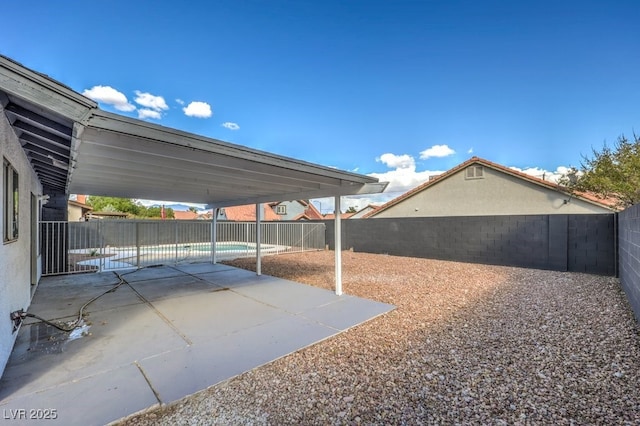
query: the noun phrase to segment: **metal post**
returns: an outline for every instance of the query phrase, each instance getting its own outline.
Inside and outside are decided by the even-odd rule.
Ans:
[[[341,233],[341,221],[340,206],[341,196],[335,196],[335,216],[334,220],[335,236],[335,292],[338,296],[342,295],[342,269],[341,252],[342,248]]]
[[[174,218],[175,228],[174,232],[175,258],[175,262],[173,263],[177,264],[178,262],[178,220]]]
[[[100,249],[100,254],[99,271],[97,272],[102,272],[104,271],[105,263],[104,257],[105,251],[104,249],[105,243],[102,230],[102,221],[98,222],[98,230]]]
[[[261,217],[260,219],[261,214],[261,210],[262,204],[258,203],[256,205],[256,272],[259,277],[261,274]]]
[[[217,222],[218,208],[213,208],[212,214],[213,214],[211,225],[211,263],[216,265],[217,261],[216,251],[217,233]]]
[[[140,242],[139,227],[140,223],[137,221],[135,221],[135,228],[136,248],[136,265],[139,269],[140,267]]]

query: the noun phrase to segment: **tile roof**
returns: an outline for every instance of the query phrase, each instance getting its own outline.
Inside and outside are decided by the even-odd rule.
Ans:
[[[556,191],[560,191],[570,196],[570,192],[564,187],[555,183],[547,181],[484,159],[475,156],[466,161],[414,188],[401,195],[381,206],[377,209],[364,215],[363,218],[371,217],[432,186],[440,182],[472,164],[478,164],[510,175]],[[585,201],[616,211],[616,200],[599,198],[595,194],[584,192],[579,192],[572,195]]]
[[[334,220],[335,218],[335,214],[331,213],[332,214],[326,214],[323,216],[323,220]],[[347,219],[356,213],[341,213],[340,217],[342,218],[340,219]]]
[[[256,221],[256,209],[255,204],[251,204],[247,205],[225,207],[225,215],[228,221]],[[262,206],[264,213],[262,220],[269,221],[277,221],[281,219],[272,209],[269,204],[263,204]]]
[[[178,211],[174,210],[174,218],[178,220],[193,220],[198,219],[198,214],[197,212],[187,211]]]

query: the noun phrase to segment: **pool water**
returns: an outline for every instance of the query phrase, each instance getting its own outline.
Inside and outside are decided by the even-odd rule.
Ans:
[[[197,243],[195,244],[185,244],[173,245],[150,247],[146,247],[143,249],[147,252],[169,252],[177,249],[180,251],[205,252],[211,252],[211,243]],[[231,243],[216,243],[216,252],[222,253],[223,252],[240,252],[255,251],[255,244],[240,243],[235,242]],[[272,249],[276,246],[262,244],[261,247],[263,250],[268,249]]]

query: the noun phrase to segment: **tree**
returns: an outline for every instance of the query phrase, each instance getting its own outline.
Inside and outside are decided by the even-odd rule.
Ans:
[[[141,208],[144,209],[144,206],[134,203],[133,200],[129,199],[113,197],[95,196],[92,195],[88,197],[87,202],[96,211],[107,211],[127,213],[135,216],[140,214]]]
[[[93,196],[94,195],[88,197],[87,204],[93,207],[95,211],[106,211],[127,213],[131,216],[137,217],[154,218],[161,218],[161,207],[150,207],[148,208],[139,203],[135,202],[131,199],[113,197]],[[167,218],[173,218],[175,217],[173,209],[169,208],[165,208],[165,214]]]
[[[617,205],[622,208],[629,207],[640,202],[640,137],[634,134],[633,140],[628,140],[624,135],[620,136],[612,148],[605,144],[601,151],[592,148],[592,157],[582,156],[581,169],[572,168],[567,175],[562,178],[559,183],[574,191],[592,192],[602,199],[613,198],[617,200]]]
[[[346,211],[346,213],[357,213],[357,211],[355,207],[354,206],[350,206]]]
[[[198,210],[197,207],[191,206],[188,209],[190,212],[197,213]]]

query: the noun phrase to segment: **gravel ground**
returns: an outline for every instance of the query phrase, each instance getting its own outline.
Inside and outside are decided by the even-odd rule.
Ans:
[[[341,334],[160,409],[128,419],[126,425],[173,424],[435,424],[640,424],[640,332],[617,279],[599,276],[359,253],[343,252],[343,286],[346,293],[397,305],[397,309]],[[316,252],[263,258],[263,273],[325,288],[333,287],[333,252]],[[248,269],[255,269],[255,260],[239,260],[230,263]]]

